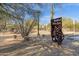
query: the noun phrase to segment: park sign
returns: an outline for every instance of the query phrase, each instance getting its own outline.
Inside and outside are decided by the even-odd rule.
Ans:
[[[58,17],[60,18],[51,19],[51,32],[52,42],[54,37],[55,39],[55,41],[59,44],[61,44],[63,39],[63,35],[62,28],[62,17]]]

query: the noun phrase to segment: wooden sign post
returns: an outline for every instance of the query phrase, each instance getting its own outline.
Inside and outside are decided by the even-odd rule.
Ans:
[[[60,18],[52,19],[51,20],[51,33],[52,41],[59,43],[57,44],[60,45],[61,45],[62,41],[63,41],[64,37],[62,30],[62,17],[58,17]]]

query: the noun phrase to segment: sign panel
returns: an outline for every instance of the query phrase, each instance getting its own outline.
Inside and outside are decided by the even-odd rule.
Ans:
[[[52,41],[58,42],[56,43],[61,44],[63,39],[63,35],[62,28],[62,17],[58,17],[60,18],[52,19],[51,22],[51,33]],[[55,40],[53,40],[53,39],[54,39]]]

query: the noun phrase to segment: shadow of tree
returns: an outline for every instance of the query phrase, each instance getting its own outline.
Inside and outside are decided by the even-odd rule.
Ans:
[[[19,51],[19,49],[23,49],[23,48],[27,47],[27,44],[26,44],[22,42],[18,43],[9,45],[4,48],[0,49],[0,53],[6,53],[11,52],[18,49]]]
[[[0,49],[0,53],[10,53],[9,55],[22,55],[35,56],[62,56],[60,55],[65,56],[79,55],[78,49],[79,47],[74,45],[77,45],[75,44],[79,45],[77,44],[79,43],[72,44],[74,43],[72,40],[68,40],[68,38],[66,41],[66,38],[63,42],[62,47],[55,46],[58,44],[55,44],[49,40],[44,42],[43,42],[39,40],[31,41],[33,40],[23,42],[23,41],[19,43],[15,44],[13,44],[9,45],[2,49]],[[45,40],[47,38],[48,39],[50,38],[45,37]],[[34,39],[34,38],[33,37],[33,39]],[[42,39],[42,38],[41,37],[41,39]],[[76,50],[77,50],[77,51],[76,52]],[[14,53],[14,51],[15,51],[15,52]],[[6,54],[6,55],[7,55],[8,54]],[[72,42],[73,42],[73,43],[72,43]]]

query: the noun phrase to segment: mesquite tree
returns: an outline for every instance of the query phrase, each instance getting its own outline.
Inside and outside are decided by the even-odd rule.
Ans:
[[[2,16],[0,16],[0,18],[4,18],[5,15],[10,18],[11,20],[14,20],[16,24],[20,25],[18,26],[18,29],[22,37],[26,40],[34,25],[36,22],[37,20],[36,17],[34,15],[35,15],[35,11],[37,11],[36,8],[34,6],[41,8],[39,6],[41,6],[41,4],[9,4],[9,3],[8,4],[0,4],[0,15],[2,15]],[[29,16],[30,18],[32,18],[33,21],[29,25],[28,24],[24,24],[25,20],[27,20],[26,17]],[[41,10],[39,10],[41,12]],[[4,16],[3,16],[4,15]]]

